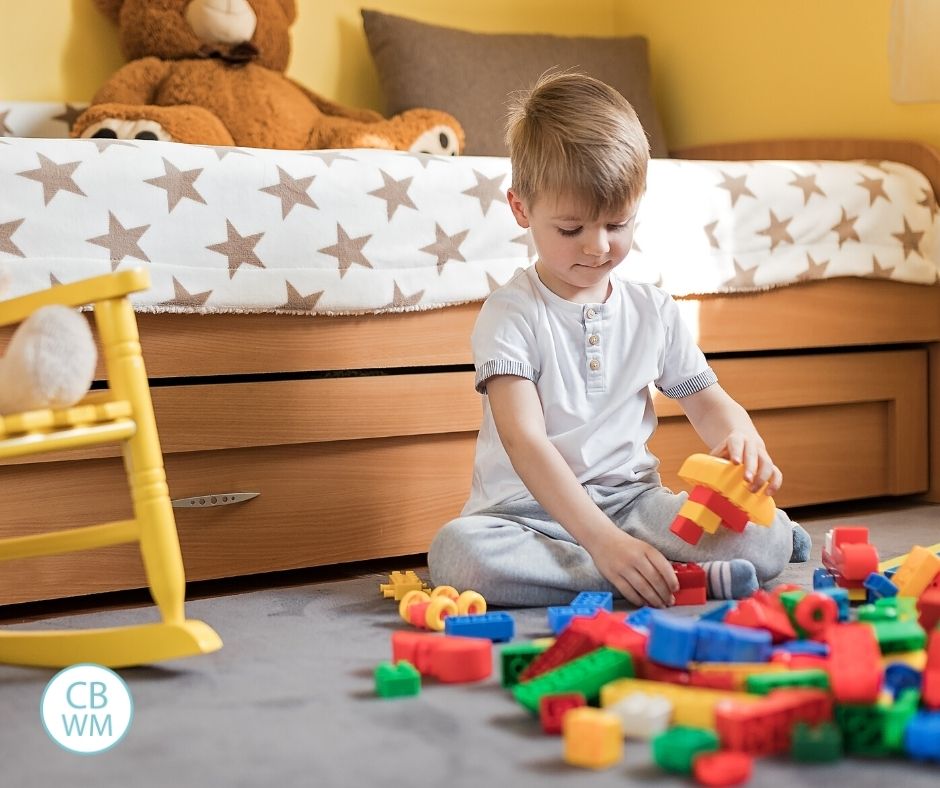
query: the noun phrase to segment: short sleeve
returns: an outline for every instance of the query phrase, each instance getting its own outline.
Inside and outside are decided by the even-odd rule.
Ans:
[[[705,357],[682,318],[676,302],[666,293],[661,291],[663,299],[660,311],[665,333],[663,351],[660,368],[660,376],[654,383],[658,390],[670,398],[677,399],[696,393],[717,382],[717,376],[707,363]]]
[[[537,382],[539,368],[533,320],[534,308],[525,298],[523,293],[514,288],[501,288],[493,293],[485,302],[477,319],[472,335],[472,345],[475,368],[475,389],[482,394],[486,394],[486,380],[497,375],[513,375]]]

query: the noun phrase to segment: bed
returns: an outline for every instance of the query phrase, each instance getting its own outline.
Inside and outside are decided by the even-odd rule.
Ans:
[[[189,581],[423,553],[437,528],[459,512],[467,493],[481,402],[474,390],[469,335],[482,298],[532,260],[534,251],[501,203],[509,162],[492,156],[445,160],[374,151],[307,153],[64,140],[49,107],[0,104],[0,116],[46,138],[0,138],[0,263],[13,273],[14,295],[122,267],[147,266],[155,286],[135,304]],[[920,495],[940,501],[940,235],[936,196],[940,191],[940,155],[925,144],[868,140],[807,140],[729,144],[674,151],[674,160],[655,161],[629,265],[630,276],[658,283],[673,293],[726,389],[752,413],[786,475],[780,505],[795,506],[878,496]],[[102,448],[12,461],[0,466],[4,500],[0,536],[129,516],[119,457]],[[119,547],[83,554],[9,563],[0,577],[0,605],[145,586],[137,552]],[[702,448],[673,401],[655,397],[660,426],[653,444],[667,484],[680,484],[674,474],[685,455]],[[707,260],[709,264],[684,270],[678,263]],[[232,500],[232,493],[258,493],[247,500]]]

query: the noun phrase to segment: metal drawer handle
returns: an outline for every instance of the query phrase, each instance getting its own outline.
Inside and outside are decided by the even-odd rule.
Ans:
[[[260,493],[252,492],[239,492],[237,493],[221,493],[209,494],[177,499],[171,501],[173,508],[199,508],[231,505],[244,502],[254,498],[260,495]]]

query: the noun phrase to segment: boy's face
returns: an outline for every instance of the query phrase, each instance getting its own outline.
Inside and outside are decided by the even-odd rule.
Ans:
[[[521,200],[510,189],[507,196],[517,222],[521,227],[530,229],[539,258],[536,268],[542,282],[551,290],[564,299],[578,303],[604,302],[608,294],[609,275],[626,257],[632,245],[637,205],[627,205],[613,213],[603,213],[592,220],[589,211],[570,196],[544,197],[533,203]]]

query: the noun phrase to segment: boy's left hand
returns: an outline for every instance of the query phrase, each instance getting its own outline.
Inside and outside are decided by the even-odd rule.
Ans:
[[[772,496],[782,486],[783,476],[780,470],[772,461],[766,449],[763,439],[755,432],[739,430],[734,430],[719,444],[710,451],[711,455],[726,459],[737,464],[744,464],[744,480],[749,483],[749,489],[756,493],[766,484],[765,493]]]

